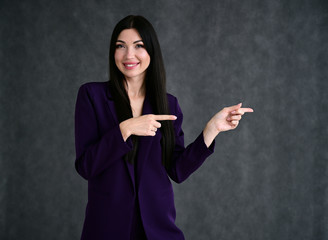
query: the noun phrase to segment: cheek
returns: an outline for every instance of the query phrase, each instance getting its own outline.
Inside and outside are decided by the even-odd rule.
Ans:
[[[136,53],[137,56],[143,59],[146,59],[148,55],[149,58],[149,55],[145,48],[140,48]]]
[[[150,58],[149,54],[145,51],[146,52],[143,52],[141,56],[144,61],[144,62],[149,64],[150,62]]]

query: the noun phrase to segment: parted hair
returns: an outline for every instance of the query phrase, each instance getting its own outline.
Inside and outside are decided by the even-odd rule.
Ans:
[[[113,97],[119,122],[126,120],[133,117],[132,111],[129,98],[124,86],[125,78],[116,65],[114,56],[116,49],[116,42],[120,33],[126,29],[136,29],[138,32],[150,57],[150,63],[146,71],[145,81],[146,93],[150,100],[151,105],[155,114],[170,114],[166,91],[166,75],[161,50],[155,30],[148,20],[141,16],[129,15],[118,22],[114,29],[111,37],[109,53],[109,79],[108,83]],[[161,144],[162,150],[162,162],[166,169],[170,168],[172,160],[175,142],[175,135],[172,121],[162,121],[160,130],[162,134]],[[138,147],[138,136],[131,135],[133,146],[133,150],[132,150],[124,156],[125,160],[133,164],[137,155]]]

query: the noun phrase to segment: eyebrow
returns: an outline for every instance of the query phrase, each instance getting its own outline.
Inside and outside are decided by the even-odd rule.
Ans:
[[[142,42],[142,40],[136,40],[138,41],[134,41],[133,44],[140,42]],[[121,40],[117,40],[116,42],[118,42],[125,43],[125,42]]]

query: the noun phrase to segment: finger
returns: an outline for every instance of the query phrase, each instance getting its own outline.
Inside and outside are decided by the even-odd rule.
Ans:
[[[234,111],[238,109],[242,106],[242,103],[239,103],[239,104],[228,107],[224,108],[229,111],[229,112]]]
[[[149,131],[148,136],[155,136],[156,134],[157,133],[153,131]]]
[[[228,116],[227,121],[235,120],[239,120],[237,121],[241,120],[241,115],[233,115],[229,117]]]
[[[241,108],[244,113],[247,112],[253,112],[255,111],[251,108]]]
[[[158,128],[154,128],[150,129],[150,131],[156,133],[157,129]]]
[[[157,128],[160,128],[161,127],[161,123],[156,121],[154,121],[153,126]]]
[[[155,132],[153,128],[152,128],[148,130],[147,131],[146,136],[155,136],[156,134],[156,130]]]
[[[240,109],[231,112],[231,114],[238,114],[242,115],[246,112],[253,112],[255,111],[251,108],[238,108]]]
[[[231,125],[231,129],[234,129],[238,126],[239,122],[239,121],[234,122],[233,124],[232,120],[231,122],[229,122],[230,127]]]
[[[178,118],[174,115],[154,115],[154,119],[157,120],[161,121],[166,120],[175,120]]]

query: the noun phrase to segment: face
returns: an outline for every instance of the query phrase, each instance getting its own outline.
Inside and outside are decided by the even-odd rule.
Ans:
[[[116,65],[126,78],[127,79],[135,79],[140,80],[140,79],[144,80],[147,69],[150,63],[150,57],[144,46],[143,42],[137,30],[135,29],[124,29],[119,35],[116,44],[115,57],[114,55]]]

